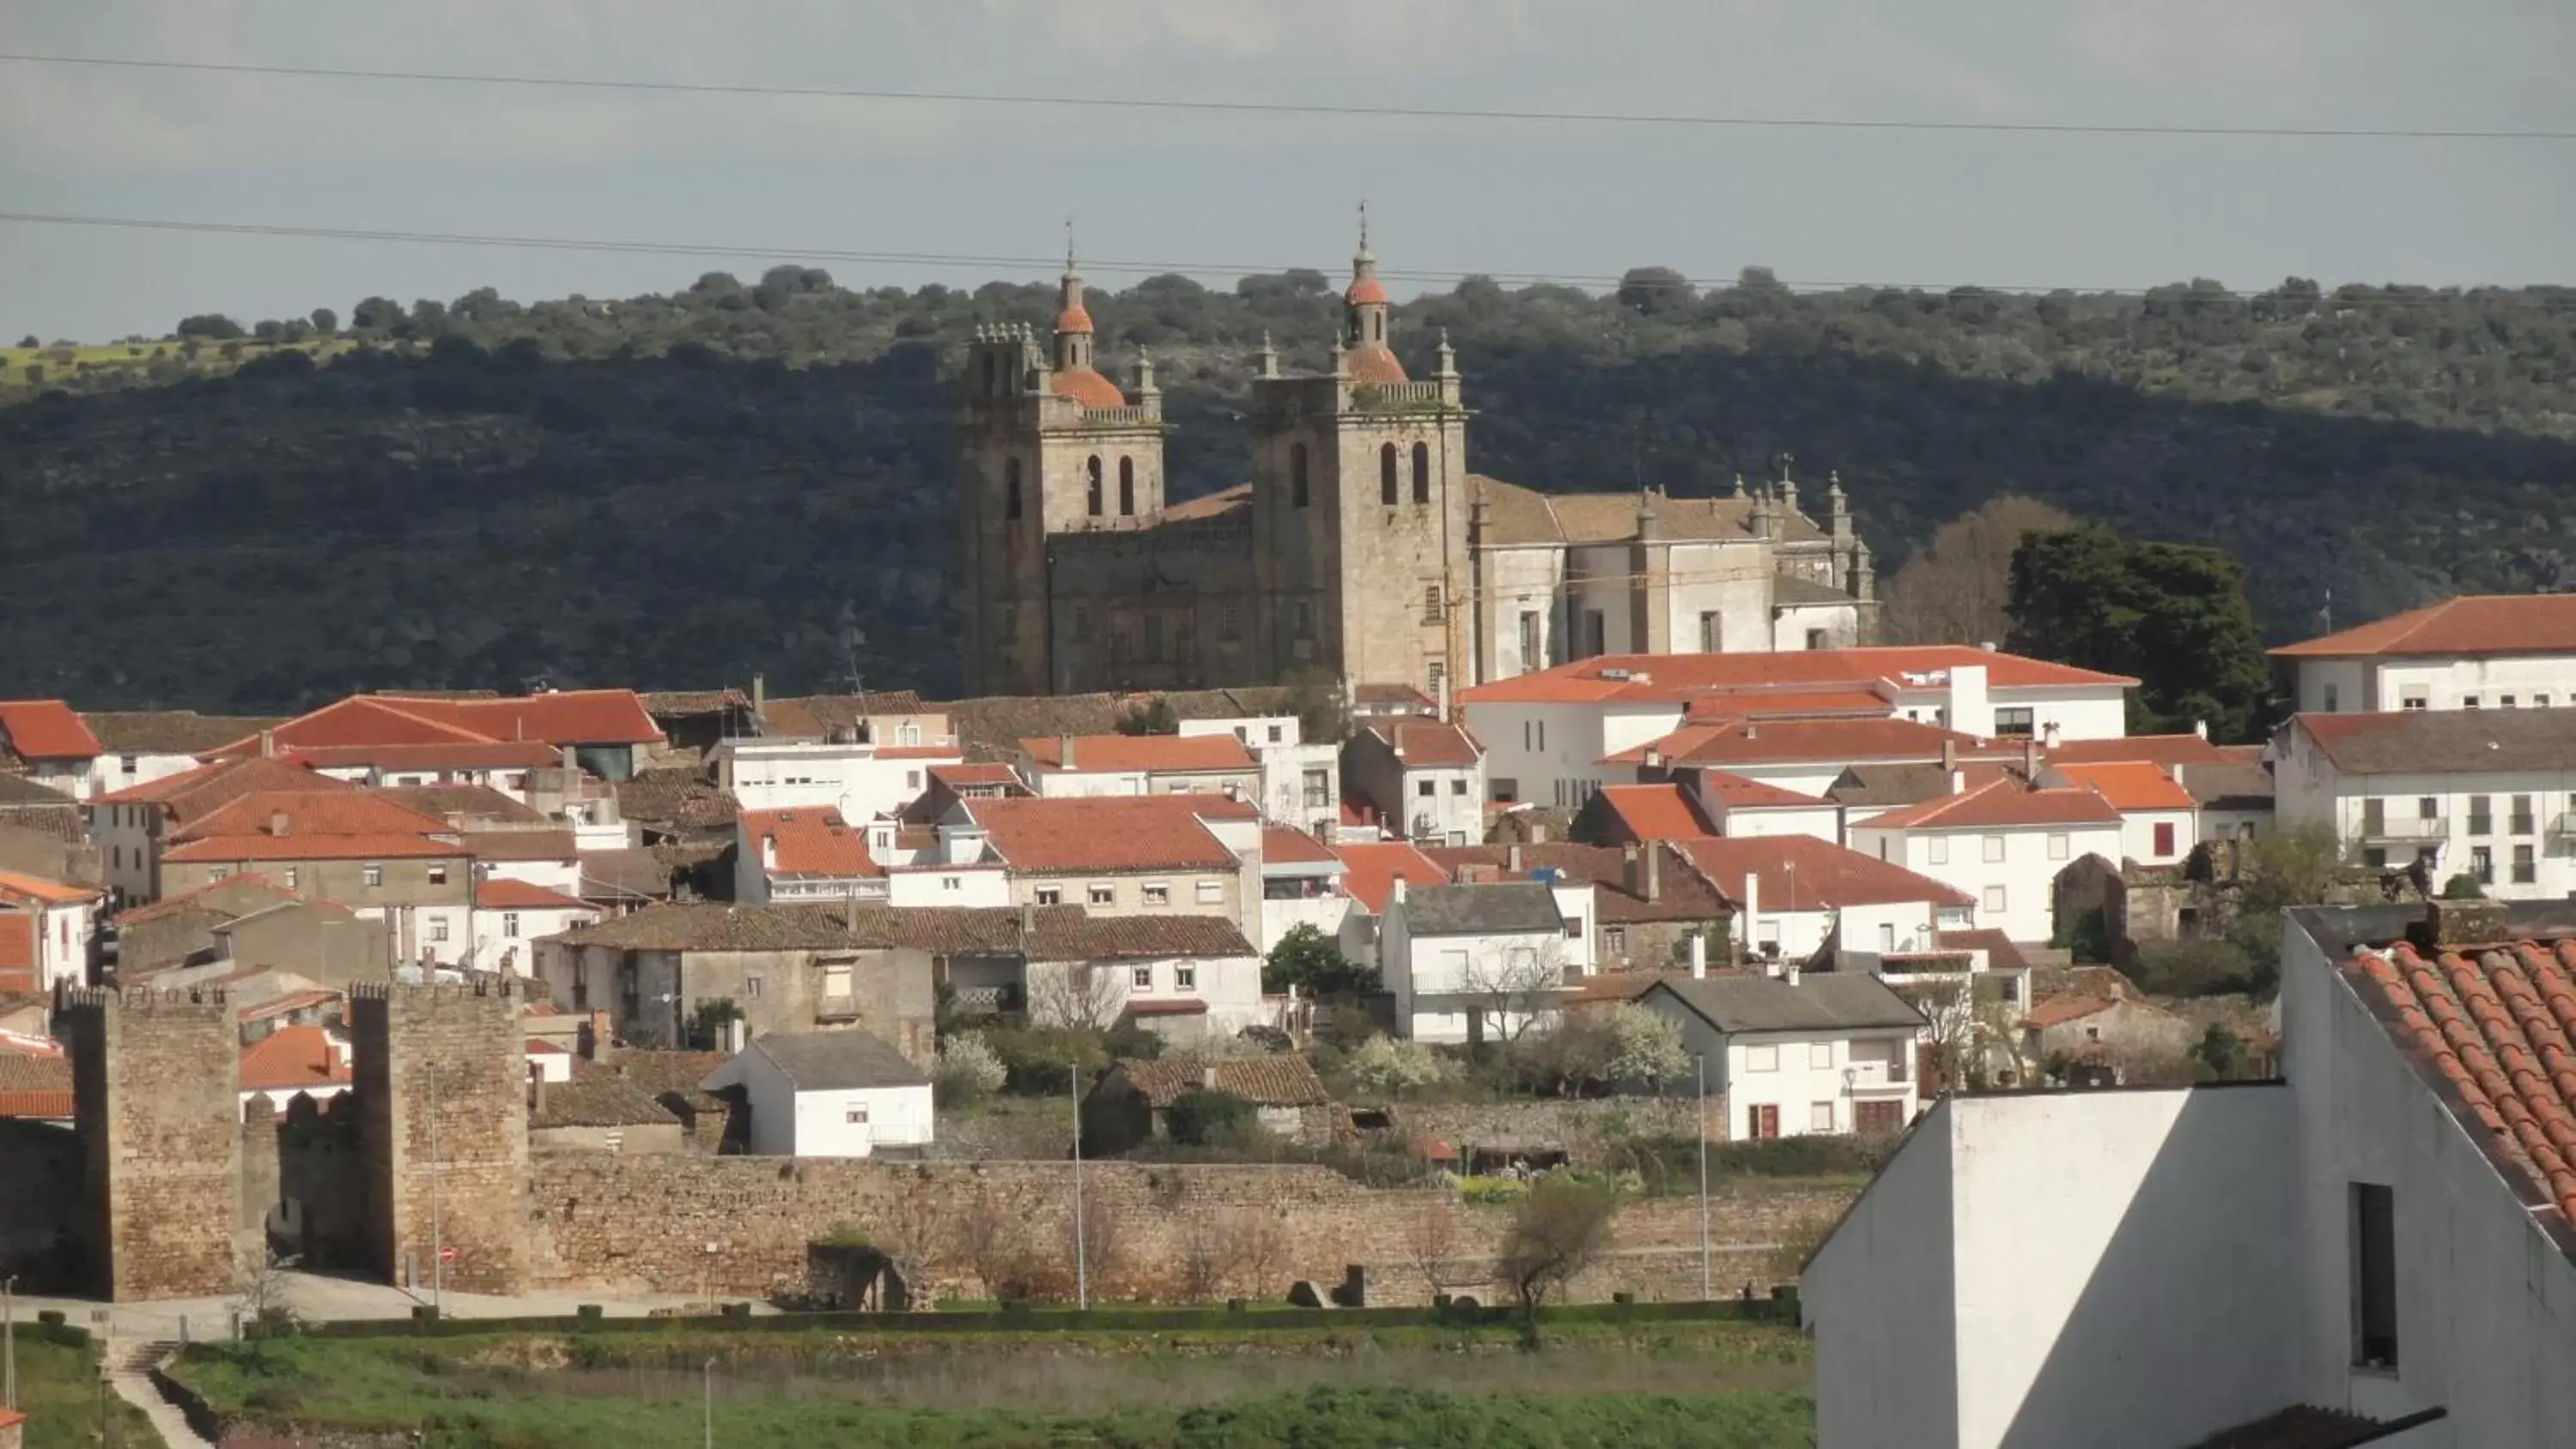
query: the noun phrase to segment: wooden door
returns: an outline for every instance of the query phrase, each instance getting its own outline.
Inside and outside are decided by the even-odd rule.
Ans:
[[[1778,1107],[1772,1104],[1748,1105],[1748,1138],[1754,1140],[1776,1139],[1779,1135]]]
[[[1902,1102],[1892,1101],[1863,1101],[1855,1103],[1855,1129],[1861,1136],[1892,1135],[1903,1127]]]

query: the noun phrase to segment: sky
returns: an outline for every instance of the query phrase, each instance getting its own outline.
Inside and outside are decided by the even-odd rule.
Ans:
[[[0,61],[0,211],[124,219],[653,243],[705,250],[674,255],[0,223],[0,339],[163,334],[187,313],[290,317],[375,294],[447,300],[486,284],[515,299],[671,291],[715,268],[749,276],[803,248],[921,258],[816,261],[849,286],[1043,277],[1071,219],[1094,286],[1180,269],[1218,286],[1246,271],[1347,268],[1358,201],[1368,201],[1374,248],[1400,295],[1478,272],[1602,282],[1637,264],[1718,280],[1756,264],[1796,282],[2132,288],[2204,276],[2251,288],[2284,278],[2436,284],[2576,283],[2576,141],[2058,134],[1656,125],[674,93],[153,71]],[[1063,97],[1916,122],[2576,131],[2576,5],[2551,0],[1661,0],[766,0],[726,5],[658,0],[0,0],[0,52],[281,66]]]

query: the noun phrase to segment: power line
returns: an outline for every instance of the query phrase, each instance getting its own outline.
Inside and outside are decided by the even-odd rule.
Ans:
[[[0,53],[0,62],[296,78],[575,89],[665,94],[815,98],[921,103],[1282,115],[1781,130],[2295,139],[2576,141],[2576,130],[1941,121],[1705,114],[1329,104],[1316,102],[1009,94],[996,92],[711,83],[545,75],[521,75],[14,53]]]
[[[202,234],[685,257],[841,262],[942,267],[1055,270],[1063,264],[1060,256],[869,250],[731,243],[687,243],[608,238],[576,238],[8,211],[0,211],[0,223]],[[1774,279],[1785,290],[1807,294],[1873,291],[1940,293],[1966,289],[2019,298],[2065,292],[2086,297],[2145,298],[2152,289],[2069,285],[1797,279]],[[1501,282],[1607,288],[1626,280],[1617,275],[1380,267],[1376,275],[1386,279],[1451,283],[1470,276]],[[1176,273],[1275,275],[1298,268],[1269,263],[1082,259],[1083,272],[1143,276]],[[2563,297],[2530,295],[2519,289],[2492,288],[2429,292],[2426,300],[2474,294],[2491,303],[2554,310],[2576,308],[2576,288]],[[2418,298],[2377,294],[2343,298],[2327,291],[2316,300],[2320,308],[2341,309],[2371,305],[2413,305]],[[2216,300],[2245,301],[2249,294],[2226,291],[2191,295]]]

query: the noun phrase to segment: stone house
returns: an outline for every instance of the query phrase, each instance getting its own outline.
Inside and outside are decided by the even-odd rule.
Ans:
[[[533,1077],[529,1090],[528,1139],[531,1150],[601,1151],[627,1155],[656,1155],[680,1152],[691,1144],[683,1122],[642,1086],[595,1062],[578,1062],[570,1080],[559,1083]]]
[[[1248,940],[1261,938],[1261,821],[1254,805],[1209,794],[1147,797],[965,800],[940,828],[941,850],[951,865],[997,859],[1007,870],[1011,903],[1038,907],[1079,905],[1092,915],[1190,915],[1222,917],[1236,923]]]
[[[1724,965],[1733,959],[1730,932],[1733,913],[1724,895],[1667,843],[1625,846],[1558,843],[1426,848],[1423,853],[1450,870],[1457,884],[1533,879],[1549,871],[1558,882],[1593,887],[1593,920],[1581,923],[1591,931],[1595,966],[1600,972],[1657,971],[1689,967],[1696,939],[1702,963]]]
[[[2199,1035],[2187,1020],[2144,999],[2132,989],[2114,986],[2068,991],[2041,997],[2024,1017],[2022,1024],[2022,1058],[2054,1078],[2068,1065],[2102,1063],[2117,1069],[2149,1062],[2171,1063],[2183,1060]]]
[[[1275,1054],[1245,1057],[1207,1058],[1173,1055],[1151,1060],[1123,1060],[1114,1064],[1085,1095],[1080,1112],[1085,1152],[1114,1156],[1158,1134],[1168,1134],[1166,1114],[1172,1104],[1191,1091],[1217,1091],[1252,1103],[1258,1124],[1272,1135],[1309,1147],[1325,1146],[1332,1140],[1331,1100],[1321,1079],[1303,1055]]]
[[[397,960],[457,964],[471,949],[473,857],[447,821],[415,811],[366,791],[255,790],[170,830],[160,842],[155,871],[163,893],[177,894],[242,873],[257,873],[310,900],[333,903],[388,923]]]

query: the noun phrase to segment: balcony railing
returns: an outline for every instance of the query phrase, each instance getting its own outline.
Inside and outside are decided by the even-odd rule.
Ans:
[[[2372,819],[2365,816],[2360,834],[2365,841],[2430,841],[2448,839],[2451,833],[2450,822],[2446,815]]]
[[[1856,1062],[1846,1068],[1848,1086],[1854,1092],[1893,1091],[1905,1089],[1909,1082],[1909,1068],[1902,1059],[1892,1063],[1868,1061]]]

